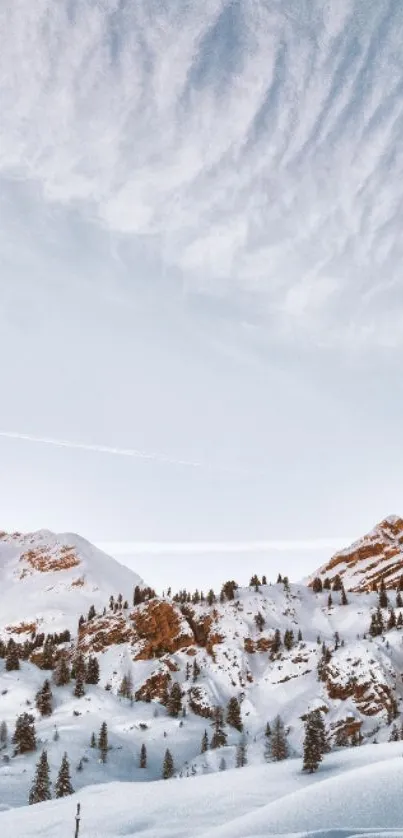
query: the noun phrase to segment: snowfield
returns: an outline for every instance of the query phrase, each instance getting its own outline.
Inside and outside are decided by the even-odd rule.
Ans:
[[[375,836],[403,835],[403,800],[402,789],[403,743],[391,743],[384,745],[370,745],[331,754],[316,775],[302,775],[300,760],[289,760],[284,763],[224,771],[218,774],[144,784],[132,783],[114,783],[85,788],[78,794],[66,799],[0,813],[0,833],[7,838],[63,838],[73,834],[76,805],[80,800],[82,816],[80,838],[121,838],[126,835],[148,838],[260,838],[264,836],[314,833],[319,838],[350,838],[355,834]]]

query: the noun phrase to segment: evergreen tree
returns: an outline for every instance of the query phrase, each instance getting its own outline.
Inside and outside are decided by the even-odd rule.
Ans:
[[[383,577],[380,584],[379,595],[379,609],[383,609],[388,607],[388,597],[387,595],[385,583]]]
[[[87,668],[86,669],[85,680],[87,684],[94,685],[98,684],[100,679],[100,669],[98,659],[94,656],[90,656],[88,662]]]
[[[15,745],[15,754],[17,755],[36,750],[36,735],[34,723],[35,722],[33,714],[23,713],[17,717],[15,729],[12,739],[13,744]]]
[[[396,618],[395,613],[393,608],[391,608],[389,614],[388,622],[387,625],[387,629],[390,630],[394,629],[396,626]]]
[[[254,619],[258,630],[258,631],[262,631],[264,627],[265,624],[265,620],[263,616],[260,611],[255,615]]]
[[[95,748],[97,747],[97,743],[95,734],[96,733],[92,732],[90,742],[90,746],[91,748]]]
[[[222,747],[227,744],[227,735],[224,729],[224,715],[221,707],[216,707],[213,713],[213,717],[212,724],[214,732],[211,741],[211,748],[214,749]]]
[[[226,720],[229,725],[235,728],[242,733],[243,728],[243,724],[242,720],[240,704],[236,697],[232,697],[228,703]]]
[[[207,602],[209,606],[212,606],[216,601],[216,597],[213,589],[210,589],[207,595]]]
[[[236,768],[244,767],[247,763],[247,747],[246,742],[244,737],[242,737],[237,746],[236,753]]]
[[[298,634],[298,638],[297,636],[298,642],[302,642],[303,638],[301,629],[299,629]]]
[[[272,656],[276,654],[280,651],[281,645],[281,637],[280,630],[276,628],[273,640],[271,644],[271,652]]]
[[[396,596],[396,607],[398,608],[402,608],[403,606],[403,601],[402,597],[401,592],[402,591],[398,590]]]
[[[192,678],[193,682],[196,682],[201,672],[201,669],[196,659],[194,659],[193,666]]]
[[[139,765],[140,769],[146,769],[147,767],[147,754],[146,745],[142,744],[140,752]]]
[[[166,780],[173,777],[175,770],[173,758],[171,753],[168,748],[165,753],[163,764],[162,774],[162,778]]]
[[[345,585],[342,585],[341,594],[341,605],[344,606],[348,605],[348,600],[344,586]]]
[[[2,721],[0,727],[0,748],[7,746],[8,738],[8,732],[7,723],[4,721]]]
[[[256,593],[257,591],[258,593],[261,584],[260,580],[257,574],[254,574],[251,578],[249,585],[250,587],[254,587]]]
[[[202,738],[201,745],[201,749],[200,753],[202,754],[206,752],[209,748],[209,742],[207,730],[205,730]]]
[[[53,638],[51,636],[47,635],[44,646],[42,658],[41,668],[44,670],[53,670],[54,666],[54,653],[55,651]]]
[[[322,581],[320,577],[315,577],[312,584],[312,589],[314,593],[321,593],[323,589],[323,585]]]
[[[403,625],[403,615],[400,611],[397,620],[397,628],[401,628]]]
[[[81,674],[76,675],[76,680],[74,689],[73,694],[76,698],[80,698],[84,696],[85,694],[84,682],[83,678]]]
[[[102,763],[106,763],[107,759],[108,745],[108,738],[107,723],[103,722],[101,726],[98,742],[98,745],[100,753],[100,758]]]
[[[30,805],[42,802],[51,799],[51,786],[49,772],[49,767],[46,750],[43,750],[36,767],[36,772],[29,796],[29,803]]]
[[[80,678],[84,684],[85,683],[86,677],[86,665],[84,657],[82,653],[78,652],[75,657],[73,661],[72,672],[72,677],[76,679]]]
[[[305,735],[303,749],[303,770],[312,773],[317,770],[323,757],[322,745],[320,736],[320,732],[318,728],[318,716],[314,713],[310,713],[307,718],[305,725]]]
[[[284,724],[280,716],[277,716],[274,721],[272,729],[272,733],[270,739],[270,747],[271,759],[274,761],[281,761],[287,758],[289,752],[286,733],[285,734]]]
[[[64,654],[59,659],[56,665],[53,675],[53,679],[56,686],[63,686],[68,684],[71,678],[70,669],[68,662]]]
[[[399,731],[396,725],[393,725],[389,738],[388,742],[394,742],[399,741],[400,738]]]
[[[15,671],[20,669],[20,664],[18,654],[18,649],[16,643],[11,637],[7,645],[5,667],[6,671]]]
[[[271,736],[271,727],[269,722],[266,723],[265,733],[265,737],[268,738]]]
[[[331,582],[329,577],[326,577],[324,580],[323,585],[323,589],[326,590],[330,590],[331,588]]]
[[[262,584],[263,586],[267,586],[267,579],[266,575],[263,575],[262,578]]]
[[[287,651],[291,650],[294,644],[294,634],[292,630],[288,629],[287,629],[284,634],[284,646]]]
[[[342,590],[343,584],[341,578],[339,574],[336,574],[336,575],[333,580],[332,590],[335,592],[340,591]]]
[[[89,609],[87,617],[87,620],[90,621],[96,616],[96,613],[95,606],[92,604]]]
[[[66,797],[74,793],[74,790],[71,782],[70,773],[70,768],[67,753],[64,753],[55,786],[55,794],[56,798]]]
[[[282,584],[283,581],[282,576],[279,572],[277,579],[277,583],[276,581],[277,584]]]
[[[181,688],[178,682],[175,682],[172,686],[168,699],[167,704],[167,710],[169,715],[173,717],[178,717],[182,709],[182,693]]]
[[[328,608],[331,608],[333,604],[331,593],[329,593],[328,598]]]
[[[53,698],[49,680],[46,679],[41,689],[37,692],[36,697],[36,707],[42,716],[46,717],[52,715],[52,700]]]
[[[118,695],[125,698],[130,699],[133,697],[133,682],[131,672],[127,672],[123,677],[118,690]]]

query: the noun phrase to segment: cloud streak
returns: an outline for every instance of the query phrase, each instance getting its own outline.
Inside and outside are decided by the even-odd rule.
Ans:
[[[12,440],[23,441],[62,448],[129,458],[148,461],[161,465],[176,466],[194,469],[201,469],[207,471],[241,475],[251,474],[251,472],[228,468],[224,466],[209,464],[201,461],[184,459],[171,457],[159,452],[153,452],[136,449],[126,448],[96,444],[75,442],[70,440],[63,440],[49,437],[45,437],[11,431],[0,431],[0,437]]]

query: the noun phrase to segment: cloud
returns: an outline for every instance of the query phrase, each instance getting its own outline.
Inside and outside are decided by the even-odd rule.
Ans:
[[[115,234],[147,240],[171,269],[186,277],[186,290],[231,297],[242,293],[252,311],[265,311],[280,335],[302,334],[329,343],[399,345],[402,341],[403,296],[400,269],[403,255],[401,198],[403,121],[403,71],[400,54],[403,32],[403,10],[400,3],[342,0],[324,9],[322,0],[307,3],[236,0],[204,0],[203,5],[177,0],[139,0],[135,3],[85,0],[4,0],[0,10],[0,175],[38,181],[48,202],[76,207]],[[391,284],[394,289],[392,329],[389,325]],[[388,290],[383,291],[383,277],[388,276]]]
[[[335,551],[343,548],[346,544],[351,543],[352,539],[332,538],[324,538],[320,539],[290,540],[281,540],[234,542],[135,542],[105,542],[98,544],[99,548],[116,556],[124,556],[140,554],[161,555],[234,554],[243,553],[251,553],[255,554],[274,552],[301,552],[322,551],[327,549]]]

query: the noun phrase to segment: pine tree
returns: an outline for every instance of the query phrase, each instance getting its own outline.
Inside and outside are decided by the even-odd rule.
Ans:
[[[108,738],[107,723],[103,722],[101,726],[98,742],[98,746],[100,751],[100,758],[102,763],[106,763],[107,759],[108,745]]]
[[[255,615],[254,619],[258,630],[258,631],[262,631],[265,625],[265,620],[263,616],[260,611]]]
[[[18,654],[18,649],[16,644],[11,637],[7,645],[6,657],[5,666],[6,671],[15,671],[20,669],[20,664]]]
[[[142,770],[147,768],[147,754],[146,745],[142,744],[140,751],[139,766]]]
[[[90,656],[89,658],[85,676],[85,680],[87,684],[94,685],[98,684],[100,679],[100,669],[98,659],[94,656]]]
[[[312,589],[314,593],[321,593],[323,589],[323,585],[322,581],[320,577],[315,577],[312,584]]]
[[[266,575],[263,575],[262,578],[262,586],[267,586],[267,579]]]
[[[127,673],[123,675],[118,691],[118,695],[125,698],[130,699],[133,697],[133,682],[131,672],[127,672]]]
[[[46,638],[43,650],[42,660],[41,667],[44,670],[53,670],[55,658],[54,657],[54,643],[52,638],[48,635]]]
[[[341,605],[344,606],[348,605],[348,600],[344,586],[345,585],[342,585],[341,592]]]
[[[402,596],[400,590],[398,590],[396,596],[396,607],[398,608],[402,608],[403,606],[403,601]]]
[[[2,748],[6,746],[8,741],[8,732],[7,723],[4,721],[2,721],[0,727],[0,748]]]
[[[41,689],[37,692],[36,697],[36,707],[40,713],[42,717],[50,716],[53,710],[52,703],[53,698],[49,680],[46,679]]]
[[[276,654],[280,651],[281,645],[281,637],[280,630],[276,628],[273,640],[271,644],[271,652],[272,656]]]
[[[73,694],[76,698],[80,698],[84,696],[85,694],[84,682],[83,678],[81,674],[76,675],[76,680],[74,689]]]
[[[171,753],[168,748],[165,753],[163,764],[162,774],[162,778],[166,780],[173,777],[175,770],[173,758]]]
[[[244,767],[247,763],[247,746],[244,737],[242,737],[237,746],[236,753],[236,768]]]
[[[236,697],[232,697],[228,703],[226,720],[229,725],[242,732],[243,728],[243,724],[242,720],[240,704]]]
[[[12,742],[15,746],[15,754],[17,755],[36,750],[36,734],[34,724],[35,720],[32,714],[24,713],[17,717],[15,729],[12,739]]]
[[[391,608],[389,614],[388,622],[387,625],[387,629],[390,630],[394,629],[396,626],[396,618],[395,613],[393,608]]]
[[[284,724],[280,716],[277,716],[274,721],[272,729],[272,733],[270,739],[270,749],[271,759],[274,761],[281,761],[287,758],[289,753],[287,739],[284,727]]]
[[[331,608],[333,604],[333,602],[331,594],[329,592],[328,599],[328,608]]]
[[[205,730],[202,738],[201,745],[201,749],[200,753],[202,754],[206,752],[209,748],[209,742],[207,730]]]
[[[266,723],[265,732],[265,737],[268,738],[271,736],[271,727],[269,722]]]
[[[310,713],[307,718],[305,725],[305,735],[303,749],[303,770],[312,773],[317,770],[323,757],[321,740],[317,722],[318,718],[316,714]]]
[[[193,666],[192,678],[193,682],[196,682],[201,672],[201,669],[196,659],[194,659]]]
[[[29,796],[29,804],[31,805],[51,799],[51,786],[49,772],[49,767],[46,750],[43,750],[36,767],[36,772]]]
[[[67,685],[70,681],[71,676],[70,672],[70,668],[66,658],[63,654],[59,659],[56,665],[53,675],[53,680],[56,686],[62,686]]]
[[[323,585],[323,589],[326,590],[330,590],[331,588],[331,582],[329,577],[326,577],[324,580]]]
[[[216,601],[216,597],[213,589],[210,589],[207,595],[207,602],[209,606],[212,606]]]
[[[298,634],[298,638],[297,636],[298,642],[302,642],[303,638],[301,629],[299,629]]]
[[[222,747],[227,744],[227,735],[224,729],[224,715],[221,707],[216,707],[213,713],[213,718],[212,725],[214,730],[213,735],[211,741],[211,748],[214,749]]]
[[[287,651],[291,650],[294,644],[294,635],[293,630],[287,629],[284,634],[284,646]]]
[[[70,768],[67,753],[64,753],[55,786],[55,794],[56,798],[66,797],[74,793],[74,790],[71,782],[70,773]]]
[[[343,586],[342,580],[339,574],[336,574],[336,575],[333,580],[332,589],[334,592],[341,591]]]
[[[90,746],[91,748],[95,748],[97,747],[97,743],[95,734],[96,733],[92,732],[90,742]]]
[[[403,625],[403,615],[400,611],[397,620],[397,628],[401,628]]]
[[[89,609],[87,617],[87,620],[90,621],[96,616],[96,613],[95,606],[92,604]]]
[[[175,682],[172,686],[172,688],[168,698],[167,704],[167,708],[168,714],[172,717],[178,717],[182,709],[182,693],[181,688],[178,682]]]
[[[385,584],[384,579],[382,579],[380,584],[379,595],[379,608],[383,609],[388,607],[388,598]]]

